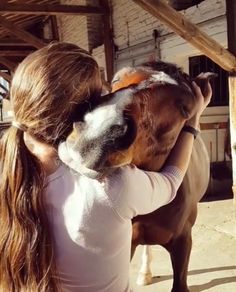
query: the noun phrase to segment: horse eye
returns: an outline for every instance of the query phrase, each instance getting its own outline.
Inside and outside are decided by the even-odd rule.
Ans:
[[[118,78],[114,80],[113,79],[111,83],[113,84],[118,82],[119,81],[121,80]]]
[[[185,105],[181,104],[180,107],[180,111],[183,117],[187,119],[188,119],[190,114],[188,109]]]

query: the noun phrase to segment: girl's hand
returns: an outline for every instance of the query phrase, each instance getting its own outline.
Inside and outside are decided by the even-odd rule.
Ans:
[[[200,117],[207,106],[210,103],[212,95],[212,89],[210,84],[209,81],[207,82],[206,87],[206,92],[204,96],[199,86],[193,81],[192,83],[197,101],[196,109],[195,113],[185,124],[197,128],[199,123]]]

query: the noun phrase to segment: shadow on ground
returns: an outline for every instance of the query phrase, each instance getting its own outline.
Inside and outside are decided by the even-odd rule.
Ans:
[[[190,291],[193,292],[197,292],[204,291],[216,286],[228,283],[232,283],[235,282],[236,284],[236,276],[231,276],[233,277],[225,277],[213,279],[206,283],[197,285],[189,286]],[[188,272],[188,275],[195,275],[207,273],[212,272],[216,272],[230,270],[235,270],[236,272],[236,266],[230,266],[226,267],[218,267],[205,269],[193,270]],[[154,275],[152,284],[158,283],[172,279],[174,277],[171,275],[164,275],[162,276],[155,276]]]

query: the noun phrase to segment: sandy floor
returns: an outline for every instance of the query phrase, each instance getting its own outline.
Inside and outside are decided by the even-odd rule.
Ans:
[[[227,200],[199,203],[199,213],[197,221],[193,229],[193,245],[189,268],[188,284],[191,292],[207,291],[212,292],[236,292],[236,206],[232,199]],[[132,287],[134,292],[158,292],[170,292],[172,285],[172,269],[168,253],[161,246],[152,246],[153,256],[152,268],[153,278],[153,284],[144,287],[140,287],[135,284],[136,278],[140,266],[142,247],[138,248],[131,264],[131,271],[130,275]]]

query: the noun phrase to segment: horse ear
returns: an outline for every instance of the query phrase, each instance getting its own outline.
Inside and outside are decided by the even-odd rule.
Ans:
[[[195,81],[198,86],[200,87],[203,94],[204,95],[206,94],[207,86],[208,81],[209,81],[219,76],[217,75],[219,74],[217,74],[213,72],[204,72],[200,73],[197,77],[192,80]]]

